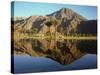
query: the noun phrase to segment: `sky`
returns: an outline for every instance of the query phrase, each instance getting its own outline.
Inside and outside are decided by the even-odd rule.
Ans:
[[[95,6],[90,6],[76,5],[62,4],[47,3],[42,3],[30,2],[26,2],[16,1],[15,0],[14,5],[13,7],[13,2],[11,8],[15,10],[11,10],[11,13],[14,13],[14,16],[17,17],[19,16],[24,17],[28,17],[34,15],[45,15],[50,14],[56,11],[61,9],[62,8],[67,8],[71,9],[75,12],[79,14],[89,20],[96,19],[97,19],[97,7]]]

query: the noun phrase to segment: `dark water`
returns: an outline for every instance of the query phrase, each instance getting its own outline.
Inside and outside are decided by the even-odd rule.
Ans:
[[[42,40],[38,40],[26,39],[22,39],[24,40],[15,41],[14,44],[14,54],[12,54],[12,60],[14,60],[15,61],[11,64],[14,64],[14,73],[20,73],[37,72],[41,72],[56,71],[69,70],[73,70],[90,69],[95,69],[97,66],[97,41],[95,40],[46,40],[48,39]]]

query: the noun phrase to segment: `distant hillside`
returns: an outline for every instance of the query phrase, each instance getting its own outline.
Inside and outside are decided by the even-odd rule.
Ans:
[[[76,30],[77,28],[77,33],[86,34],[90,34],[94,35],[92,34],[97,35],[97,20],[90,20],[88,21],[83,21],[78,25],[80,26],[77,26]]]

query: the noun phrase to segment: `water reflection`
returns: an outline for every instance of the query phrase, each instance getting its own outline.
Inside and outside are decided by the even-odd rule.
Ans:
[[[83,56],[87,54],[97,54],[97,41],[95,40],[59,40],[53,39],[55,40],[43,39],[23,39],[15,41],[14,42],[14,54],[19,55],[29,55],[33,57],[41,57],[48,58],[52,59],[52,60],[57,62],[63,65],[66,65],[71,63],[77,60],[78,59],[79,59]]]

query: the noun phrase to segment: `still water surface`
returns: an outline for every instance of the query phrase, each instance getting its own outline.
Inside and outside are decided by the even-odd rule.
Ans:
[[[23,40],[15,41],[14,44],[14,54],[12,54],[12,60],[14,56],[14,73],[20,73],[37,72],[42,72],[55,71],[68,70],[72,70],[89,69],[93,69],[97,67],[97,41],[95,40],[50,40],[46,39],[42,40],[37,39],[39,40],[34,39],[36,40],[30,39],[21,39]]]

